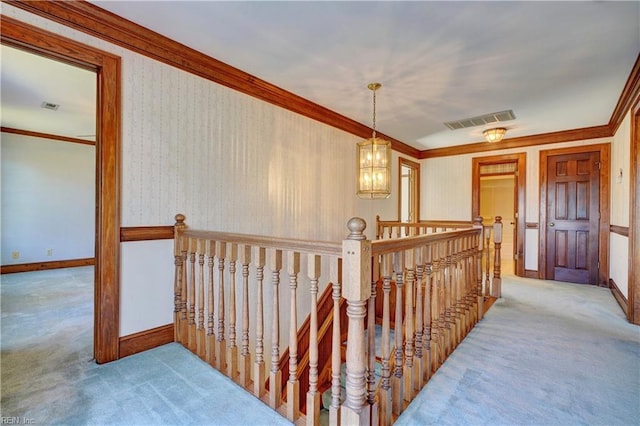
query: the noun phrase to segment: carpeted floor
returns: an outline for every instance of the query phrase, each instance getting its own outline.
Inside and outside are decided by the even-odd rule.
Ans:
[[[503,281],[503,295],[433,377],[427,386],[398,419],[396,425],[640,425],[640,327],[629,324],[608,289],[574,284],[526,279],[511,276]]]
[[[1,419],[17,417],[20,424],[51,425],[265,425],[290,424],[287,420],[254,397],[248,395],[239,387],[178,344],[171,344],[100,366],[92,362],[93,292],[93,267],[87,267],[6,275],[2,275],[1,376]]]
[[[609,290],[596,287],[505,277],[502,296],[397,421],[401,425],[431,424],[444,425],[636,425],[640,416],[640,328],[627,323]],[[1,375],[2,381],[1,415],[39,424],[150,425],[269,425],[290,423],[177,344],[170,344],[105,365],[96,365],[91,359],[93,312],[92,290],[93,268],[2,275]]]

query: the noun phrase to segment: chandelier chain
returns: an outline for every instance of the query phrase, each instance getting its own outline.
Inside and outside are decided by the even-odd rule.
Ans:
[[[373,129],[373,134],[372,136],[375,140],[376,136],[376,91],[377,90],[373,89],[373,117],[372,123],[373,121],[373,126],[372,131]]]

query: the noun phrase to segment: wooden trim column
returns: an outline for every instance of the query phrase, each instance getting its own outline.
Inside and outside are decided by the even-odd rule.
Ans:
[[[633,110],[632,119],[630,149],[630,202],[629,225],[629,248],[628,285],[628,308],[627,312],[628,320],[634,324],[640,325],[640,232],[637,227],[640,227],[640,111],[640,102],[636,101]]]

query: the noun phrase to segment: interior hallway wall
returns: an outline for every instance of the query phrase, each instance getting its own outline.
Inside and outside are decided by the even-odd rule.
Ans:
[[[472,158],[526,152],[526,180],[525,197],[526,201],[525,222],[538,224],[539,220],[539,155],[540,151],[560,148],[593,144],[612,143],[612,148],[619,142],[614,138],[599,138],[594,139],[494,151],[472,154],[426,159],[421,160],[421,210],[422,218],[426,220],[448,219],[457,220],[471,220],[472,184]],[[525,270],[538,271],[539,229],[526,229],[524,242],[525,252]],[[630,151],[623,148],[620,152],[621,157],[620,161],[629,161]],[[616,193],[614,202],[619,202],[623,194]]]
[[[184,213],[191,228],[309,239],[340,241],[348,234],[346,223],[353,216],[363,217],[368,223],[367,236],[375,237],[375,217],[378,213],[382,218],[397,218],[397,194],[385,200],[361,200],[356,197],[355,147],[360,138],[269,104],[93,37],[2,3],[2,14],[122,57],[122,227],[172,225],[176,213]],[[172,311],[162,312],[173,301],[173,275],[166,270],[174,266],[171,247],[142,242],[166,268],[148,268],[140,248],[122,250],[120,336],[126,335],[172,322]],[[397,155],[394,155],[392,188],[397,188]],[[158,303],[147,303],[142,295],[157,293]]]

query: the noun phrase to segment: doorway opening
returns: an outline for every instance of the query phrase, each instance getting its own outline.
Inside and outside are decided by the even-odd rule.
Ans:
[[[94,70],[97,75],[97,96],[96,157],[95,225],[94,334],[93,351],[96,362],[103,363],[119,359],[119,294],[120,280],[119,276],[120,214],[120,150],[121,108],[120,57],[111,54],[60,36],[6,16],[1,16],[0,30],[2,43],[84,68]]]
[[[77,67],[28,51],[2,44],[0,48],[3,60],[2,75],[2,200],[2,255],[3,272],[25,272],[3,278],[2,297],[10,302],[11,310],[3,320],[2,346],[8,350],[7,359],[12,368],[19,365],[23,372],[39,368],[57,357],[77,357],[87,361],[93,358],[93,332],[95,274],[93,266],[95,258],[95,204],[96,172],[95,161],[96,97],[97,77],[95,71]],[[25,341],[32,347],[50,347],[42,356],[33,358],[34,364],[18,362],[8,354],[20,350]],[[5,333],[4,321],[14,333]]]
[[[399,160],[399,207],[398,209],[399,221],[404,222],[418,222],[420,219],[419,208],[420,202],[419,198],[420,194],[420,164],[401,157]]]
[[[503,225],[503,237],[501,255],[503,273],[519,275],[524,277],[525,271],[524,261],[525,257],[524,233],[525,227],[525,201],[526,153],[477,158],[473,158],[472,207],[472,218],[481,216],[485,225],[493,224],[496,216],[501,216]]]

